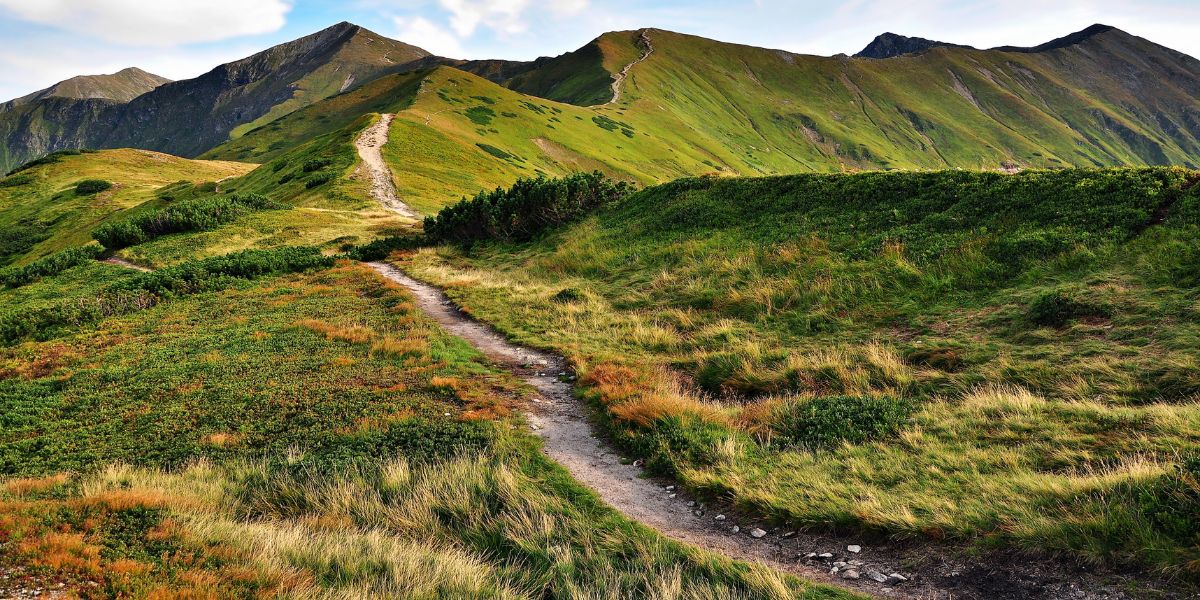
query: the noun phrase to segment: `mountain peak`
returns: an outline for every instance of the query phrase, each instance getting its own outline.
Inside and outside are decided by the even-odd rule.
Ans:
[[[14,104],[19,104],[53,97],[73,99],[100,99],[123,103],[127,102],[160,86],[171,81],[135,67],[129,67],[111,74],[77,76],[59,82],[47,88],[15,100]]]
[[[905,36],[889,32],[885,32],[877,37],[861,51],[853,56],[859,58],[884,59],[902,55],[922,52],[937,47],[953,47],[966,48],[966,46],[916,37]]]
[[[1121,31],[1112,26],[1100,24],[1094,24],[1080,31],[1058,38],[1037,46],[1031,47],[1003,46],[993,49],[1000,51],[1032,53],[1048,51],[1077,45],[1094,37],[1112,31]]]

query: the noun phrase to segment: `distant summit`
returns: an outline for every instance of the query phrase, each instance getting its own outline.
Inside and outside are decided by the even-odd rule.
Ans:
[[[922,52],[933,48],[942,47],[969,48],[971,47],[917,37],[910,37],[887,32],[878,36],[860,52],[853,57],[861,58],[884,59],[902,55]]]
[[[11,101],[15,105],[24,104],[48,98],[89,99],[100,99],[118,102],[127,102],[172,80],[132,67],[107,75],[89,75],[77,76],[60,82],[50,87]]]
[[[999,51],[1031,53],[1048,51],[1073,46],[1083,42],[1095,36],[1115,30],[1115,27],[1101,24],[1095,24],[1081,31],[1064,36],[1034,47],[1003,46],[992,49]]]

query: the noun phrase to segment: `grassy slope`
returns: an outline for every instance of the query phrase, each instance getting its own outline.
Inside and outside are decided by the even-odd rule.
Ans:
[[[642,192],[610,211],[534,243],[520,246],[482,245],[467,253],[449,248],[421,252],[405,261],[411,272],[441,285],[468,310],[527,344],[550,346],[571,356],[631,447],[700,491],[726,497],[780,522],[821,527],[845,526],[901,534],[978,538],[1035,551],[1068,551],[1087,560],[1149,564],[1170,570],[1189,570],[1198,554],[1192,535],[1161,508],[1196,501],[1166,495],[1179,456],[1200,444],[1197,272],[1199,203],[1194,173],[1157,171],[896,174],[681,181]],[[838,396],[897,397],[914,412],[896,435],[812,451],[792,446],[805,430],[809,398]],[[1082,306],[1061,328],[1030,322],[1038,299],[1058,294]],[[696,391],[680,392],[655,364],[684,372]]]
[[[47,588],[61,581],[84,597],[159,597],[168,593],[227,597],[278,594],[304,598],[341,594],[368,596],[552,598],[589,596],[683,598],[837,598],[845,595],[681,547],[622,519],[540,454],[536,440],[510,412],[521,404],[522,388],[512,376],[493,370],[471,349],[419,315],[408,296],[363,267],[347,265],[316,274],[296,275],[166,302],[149,310],[60,333],[55,339],[0,349],[0,475],[0,535],[5,543],[0,568],[17,568]],[[65,289],[109,266],[93,264],[35,284],[42,290]]]
[[[189,160],[154,152],[138,150],[110,150],[64,157],[61,161],[33,168],[0,181],[27,182],[10,187],[0,185],[0,226],[11,232],[27,229],[38,237],[49,236],[9,259],[17,263],[24,263],[67,247],[89,243],[91,230],[115,213],[135,207],[153,199],[158,189],[177,182],[211,182],[242,175],[253,169],[254,165],[230,162]],[[86,179],[101,179],[115,184],[112,189],[95,195],[79,196],[74,193],[75,184]]]
[[[732,44],[650,29],[654,55],[631,70],[619,105],[585,108],[527,96],[449,67],[387,78],[313,106],[207,153],[205,157],[262,160],[277,156],[307,136],[336,130],[365,112],[399,112],[387,153],[401,195],[426,214],[461,196],[538,173],[555,174],[594,169],[646,184],[702,173],[753,175],[869,169],[998,168],[1017,165],[1047,167],[1194,163],[1200,132],[1184,74],[1158,81],[1157,71],[1147,71],[1136,85],[1111,77],[1110,72],[1149,68],[1128,64],[1129,55],[1152,56],[1169,72],[1193,64],[1164,49],[1119,32],[1105,33],[1079,46],[1036,54],[948,49],[886,60],[809,57]],[[603,35],[583,53],[559,59],[572,66],[570,77],[561,77],[555,62],[522,76],[537,83],[511,85],[586,105],[611,82],[592,71],[615,72],[639,57],[638,31]],[[1162,102],[1161,121],[1148,120],[1150,101]]]

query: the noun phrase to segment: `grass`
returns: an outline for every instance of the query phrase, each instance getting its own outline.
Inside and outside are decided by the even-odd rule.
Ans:
[[[92,229],[114,215],[155,200],[160,189],[179,182],[190,184],[215,181],[248,173],[255,165],[226,162],[189,160],[143,150],[106,150],[94,152],[60,155],[3,180],[19,179],[20,185],[0,186],[0,227],[6,232],[0,235],[0,264],[25,264],[59,251],[89,243]],[[76,194],[77,186],[90,180],[98,180],[112,184],[112,188],[83,195]]]
[[[1194,280],[1187,269],[1197,231],[1196,174],[1180,170],[1028,172],[1014,176],[980,173],[809,175],[778,178],[685,180],[646,190],[578,224],[525,244],[477,244],[468,249],[441,247],[396,255],[412,274],[445,287],[453,300],[522,343],[555,349],[573,360],[589,397],[607,411],[614,436],[657,468],[702,494],[723,497],[781,524],[960,540],[1108,564],[1138,565],[1192,578],[1199,553],[1194,538],[1157,520],[1154,497],[1200,438],[1196,369],[1200,324]]]
[[[28,341],[0,349],[0,531],[6,548],[0,563],[49,584],[61,581],[82,597],[200,595],[487,597],[838,598],[846,594],[675,544],[619,516],[542,455],[539,444],[516,414],[526,390],[512,375],[493,369],[476,352],[420,315],[409,295],[362,266],[344,263],[330,270],[271,278],[249,285],[182,296],[143,311],[78,326],[45,341]],[[21,303],[90,280],[109,265],[87,264],[2,293]]]

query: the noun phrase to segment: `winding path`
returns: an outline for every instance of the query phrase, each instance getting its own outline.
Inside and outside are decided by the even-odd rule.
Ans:
[[[1092,573],[1070,572],[1061,565],[1042,563],[1023,557],[968,557],[931,543],[866,547],[844,537],[828,537],[757,526],[725,507],[705,505],[689,498],[669,482],[658,482],[608,447],[588,418],[591,410],[575,396],[567,362],[561,356],[516,345],[492,329],[462,313],[437,287],[415,280],[390,263],[373,262],[368,264],[384,277],[402,285],[414,295],[420,309],[446,329],[525,380],[541,394],[528,416],[531,427],[544,441],[545,451],[577,479],[630,519],[652,527],[668,537],[737,559],[757,562],[816,581],[831,583],[875,596],[894,598],[984,599],[1071,598],[1080,600],[1128,598],[1119,585]],[[378,153],[393,115],[387,115],[361,136],[358,147],[373,180],[372,193],[383,205],[402,214],[415,214],[396,198],[389,170]]]
[[[639,40],[643,47],[643,54],[636,60],[628,64],[617,74],[613,76],[612,91],[613,89],[613,98],[606,104],[610,105],[615,104],[620,100],[622,86],[632,68],[650,57],[653,53],[654,49],[649,37],[648,30],[642,30],[640,36]]]
[[[419,215],[399,199],[389,170],[382,156],[382,147],[387,143],[390,125],[395,118],[395,114],[383,114],[378,122],[365,130],[356,141],[355,145],[358,153],[368,171],[371,182],[371,194],[386,208],[402,216],[417,219]]]

